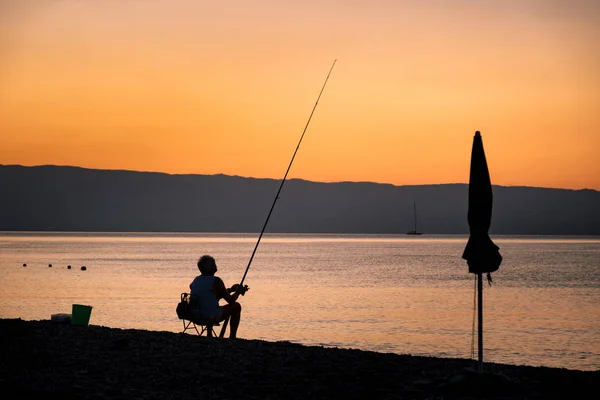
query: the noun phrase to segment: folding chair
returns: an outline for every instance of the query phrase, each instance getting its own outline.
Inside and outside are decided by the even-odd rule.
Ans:
[[[183,329],[182,333],[184,333],[190,329],[194,329],[199,336],[202,336],[206,332],[206,337],[217,337],[214,328],[215,326],[219,326],[219,322],[211,325],[198,323],[191,320],[186,319],[182,319],[184,329]],[[198,326],[200,326],[201,330],[198,330]]]
[[[177,313],[183,324],[183,329],[182,333],[184,333],[188,330],[194,329],[199,336],[202,336],[205,332],[207,337],[217,337],[214,327],[221,325],[218,322],[210,323],[200,320],[194,316],[198,315],[197,311],[200,307],[199,302],[196,297],[184,292],[181,295],[181,301],[177,308]],[[227,328],[228,318],[224,324],[223,329],[218,337],[223,337],[226,326]]]

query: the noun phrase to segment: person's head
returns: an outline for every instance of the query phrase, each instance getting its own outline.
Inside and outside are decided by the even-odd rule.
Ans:
[[[217,267],[215,259],[212,256],[208,255],[203,255],[198,261],[197,265],[202,275],[214,275],[217,271]]]

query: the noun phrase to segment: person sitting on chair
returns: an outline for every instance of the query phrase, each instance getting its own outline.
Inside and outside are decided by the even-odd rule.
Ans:
[[[209,255],[203,255],[198,261],[197,265],[201,274],[194,279],[190,285],[190,295],[200,303],[199,313],[201,322],[208,325],[208,335],[212,336],[212,325],[225,320],[230,316],[230,338],[236,338],[237,330],[239,325],[241,314],[241,305],[236,301],[240,294],[244,294],[247,289],[236,284],[227,289],[222,279],[216,276],[217,268],[215,259]],[[219,299],[224,299],[228,304],[221,306],[219,304]]]

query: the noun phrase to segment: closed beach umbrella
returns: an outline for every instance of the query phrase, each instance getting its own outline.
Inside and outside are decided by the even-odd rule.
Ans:
[[[481,136],[478,130],[473,141],[470,170],[468,204],[468,221],[470,236],[462,257],[467,261],[470,273],[487,273],[497,271],[502,260],[499,249],[490,238],[488,233],[490,228],[492,215],[493,198],[491,181],[487,164]]]
[[[469,272],[477,274],[478,282],[478,342],[479,355],[478,372],[483,373],[483,338],[482,331],[483,325],[482,274],[487,273],[490,280],[490,273],[498,270],[502,260],[498,246],[493,243],[489,236],[492,214],[493,198],[491,181],[487,164],[481,136],[478,130],[474,137],[472,149],[470,169],[468,204],[468,220],[470,235],[462,257],[467,261]]]

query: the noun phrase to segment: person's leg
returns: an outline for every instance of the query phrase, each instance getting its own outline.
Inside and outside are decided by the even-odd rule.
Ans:
[[[227,304],[221,307],[222,309],[222,314],[221,319],[222,321],[229,317],[230,317],[230,338],[236,338],[237,330],[239,326],[241,315],[241,305],[236,302],[232,304]]]
[[[239,326],[241,315],[241,305],[236,302],[230,306],[232,306],[232,311],[230,321],[231,324],[230,329],[230,338],[236,338],[237,332]]]

